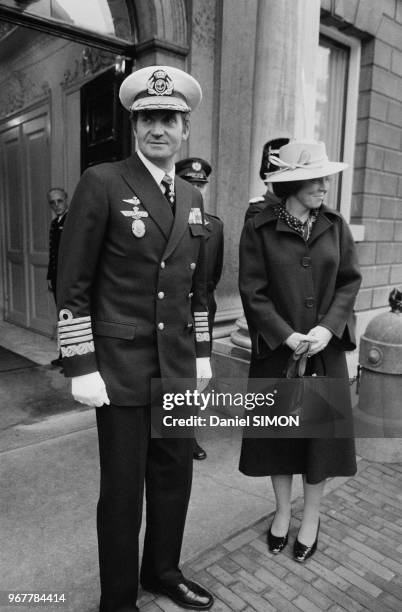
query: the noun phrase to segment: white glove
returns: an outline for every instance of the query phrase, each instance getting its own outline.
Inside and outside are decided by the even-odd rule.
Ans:
[[[99,372],[96,371],[89,374],[73,377],[71,381],[72,387],[72,395],[77,402],[93,407],[100,407],[105,404],[109,405],[110,401],[107,394],[105,384]]]
[[[322,326],[318,325],[309,331],[308,336],[313,337],[313,341],[309,351],[309,355],[313,355],[323,350],[327,345],[332,338],[333,334],[330,330]]]
[[[210,361],[210,358],[206,357],[196,358],[196,365],[197,385],[197,389],[200,393],[208,386],[209,381],[212,377],[212,373]]]

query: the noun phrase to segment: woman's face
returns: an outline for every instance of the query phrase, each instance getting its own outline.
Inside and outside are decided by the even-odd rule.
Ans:
[[[302,206],[309,210],[317,208],[322,204],[324,197],[328,190],[329,182],[329,177],[322,177],[317,179],[306,180],[300,190],[295,195],[296,198]]]

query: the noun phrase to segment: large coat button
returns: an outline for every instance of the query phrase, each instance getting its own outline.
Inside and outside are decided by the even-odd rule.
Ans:
[[[192,262],[190,265],[190,269],[193,270],[196,268],[196,263]]]
[[[162,300],[163,299],[165,295],[163,291],[159,291],[161,292],[158,292],[158,298]]]
[[[314,297],[309,297],[305,299],[305,306],[308,308],[313,308],[315,303],[315,301]]]
[[[165,263],[163,260],[160,264],[160,266],[163,270],[164,269],[166,264]]]
[[[162,322],[158,323],[158,328],[159,330],[163,330],[164,328],[164,324],[165,323]]]

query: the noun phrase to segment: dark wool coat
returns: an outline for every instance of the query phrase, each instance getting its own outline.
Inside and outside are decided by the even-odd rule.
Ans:
[[[328,328],[334,335],[326,349],[310,360],[311,372],[336,378],[348,378],[344,351],[356,348],[353,324],[353,307],[361,280],[354,242],[349,229],[341,214],[322,205],[308,243],[283,221],[275,216],[272,205],[248,220],[243,230],[240,245],[240,264],[239,287],[252,342],[250,378],[270,378],[281,377],[291,352],[283,343],[294,332],[306,333],[318,324]],[[250,475],[305,473],[309,482],[318,482],[329,476],[353,474],[355,470],[354,441],[346,439],[243,439],[240,470]]]
[[[212,333],[214,320],[217,307],[214,293],[221,277],[223,265],[224,240],[223,233],[223,222],[216,216],[206,213],[205,216],[206,221],[205,228],[206,269],[207,294],[208,312],[208,316],[211,338],[212,340]]]
[[[51,222],[49,230],[49,261],[48,265],[47,278],[50,282],[52,290],[55,294],[56,290],[57,278],[58,256],[61,238],[67,213],[65,213],[59,217],[55,217]]]
[[[75,192],[64,229],[59,256],[58,305],[63,322],[59,323],[64,370],[67,376],[76,376],[99,370],[104,380],[111,403],[119,405],[144,405],[150,401],[150,378],[190,378],[195,377],[195,357],[210,356],[205,279],[205,244],[202,214],[203,205],[200,192],[177,176],[175,180],[176,210],[174,218],[164,194],[136,154],[127,160],[95,166],[85,171]],[[134,235],[132,211],[136,204],[145,227],[143,237]]]

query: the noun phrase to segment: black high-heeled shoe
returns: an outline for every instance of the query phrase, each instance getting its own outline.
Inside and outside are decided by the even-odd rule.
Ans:
[[[303,563],[315,553],[317,548],[318,538],[320,527],[320,519],[319,521],[316,536],[314,543],[310,546],[303,544],[296,538],[294,543],[293,554],[295,560],[300,563]]]
[[[289,529],[285,536],[279,537],[273,535],[271,530],[272,526],[272,522],[267,534],[267,541],[269,549],[273,554],[277,554],[281,552],[288,542]]]

